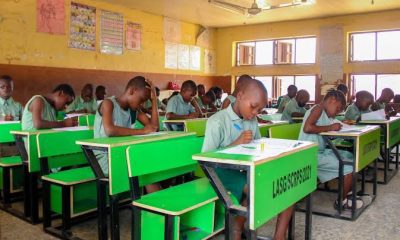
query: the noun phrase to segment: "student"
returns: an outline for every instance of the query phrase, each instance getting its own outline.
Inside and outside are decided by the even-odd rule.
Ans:
[[[232,94],[233,95],[228,95],[223,102],[222,105],[221,109],[225,109],[226,108],[230,105],[235,103],[236,99],[237,92],[241,90],[239,89],[244,85],[245,85],[247,81],[252,79],[252,77],[248,75],[245,74],[240,76],[236,83],[235,89]]]
[[[261,138],[256,117],[258,113],[264,108],[268,100],[267,91],[262,83],[252,78],[247,84],[237,92],[237,99],[235,103],[231,105],[210,117],[207,123],[205,137],[202,149],[202,152],[205,152],[231,146],[248,143],[255,139]],[[218,168],[216,171],[224,186],[228,191],[240,201],[243,206],[247,206],[248,202],[247,198],[246,173],[240,171],[228,169]],[[279,214],[274,239],[278,240],[285,239],[287,228],[292,215],[293,207],[291,206],[283,212]],[[241,236],[246,218],[242,216],[236,216],[234,224],[234,239],[241,239]]]
[[[41,95],[36,95],[31,98],[27,103],[23,112],[22,117],[21,126],[22,124],[22,130],[46,129],[53,128],[57,128],[77,126],[77,118],[68,118],[63,121],[57,121],[56,112],[63,109],[74,100],[75,95],[73,90],[71,86],[67,84],[60,84],[54,89],[52,93],[43,96]]]
[[[96,102],[101,101],[103,101],[105,99],[106,95],[106,90],[105,86],[101,85],[100,85],[96,87],[95,92]]]
[[[393,108],[397,111],[395,112],[400,112],[400,94],[396,94],[393,99]]]
[[[198,97],[204,96],[206,94],[205,87],[203,84],[199,84],[197,87],[198,95],[197,93]]]
[[[11,77],[6,75],[0,77],[0,121],[19,121],[22,115],[23,109],[20,103],[16,102],[12,97],[13,89],[13,81]]]
[[[166,112],[166,119],[188,119],[197,118],[201,116],[201,111],[194,102],[194,97],[197,92],[197,87],[194,81],[188,80],[183,83],[179,94],[170,98],[167,105]]]
[[[361,91],[356,93],[356,101],[347,107],[344,117],[344,122],[348,123],[352,122],[350,121],[356,122],[360,121],[361,117],[361,113],[362,114],[370,112],[369,108],[374,101],[374,98],[372,94],[367,91]]]
[[[296,97],[291,99],[286,105],[282,114],[281,120],[288,121],[290,122],[288,123],[293,123],[292,117],[303,117],[305,112],[306,112],[305,106],[309,100],[310,96],[308,92],[305,90],[299,90],[297,93]]]
[[[333,119],[337,114],[341,112],[346,103],[344,94],[340,91],[332,89],[325,96],[322,103],[316,105],[306,112],[300,131],[299,140],[307,141],[311,141],[319,144],[318,155],[318,178],[321,183],[324,183],[336,178],[339,176],[339,162],[332,150],[326,148],[326,144],[323,138],[320,134],[321,132],[332,131],[337,131],[341,129],[342,125],[339,123],[334,123]],[[350,200],[350,194],[352,183],[352,166],[348,165],[344,165],[343,172],[344,170],[344,184],[343,193],[345,197],[342,203],[343,209],[350,209],[352,205],[352,201]],[[339,150],[340,155],[347,161],[354,161],[354,157],[353,154],[347,151]],[[361,208],[363,204],[362,200],[357,199],[356,204],[356,209]],[[339,204],[336,199],[335,208],[338,208]]]
[[[151,99],[147,99],[149,100],[145,101],[141,110],[142,110],[142,112],[149,114],[151,113],[152,103]],[[158,97],[160,96],[160,89],[157,87],[155,87],[156,94],[157,98],[157,106],[158,110],[160,110],[164,111],[166,107],[159,99]]]
[[[93,85],[91,84],[87,84],[82,88],[81,93],[81,95],[76,98],[75,99],[67,108],[66,111],[68,113],[73,113],[71,112],[78,113],[95,113],[95,112],[97,108],[97,103],[95,99],[93,97]]]
[[[278,106],[278,110],[277,113],[283,113],[284,109],[285,108],[287,103],[296,96],[298,88],[294,85],[289,85],[287,89],[287,94],[282,97],[280,101]]]
[[[213,91],[208,91],[208,92],[201,96],[197,98],[196,97],[196,102],[203,113],[206,113],[207,111],[214,112],[218,110],[213,106],[214,101],[215,103],[216,97]]]
[[[218,109],[220,109],[222,106],[222,100],[221,102],[223,92],[222,88],[218,87],[219,86],[215,86],[210,89],[212,91],[213,91],[216,97],[216,101],[214,102],[214,106]]]
[[[348,87],[344,84],[338,84],[337,89],[337,90],[342,92],[344,95],[345,96],[347,96],[348,92]]]
[[[138,135],[146,134],[157,131],[159,125],[157,105],[157,98],[154,86],[142,76],[136,76],[128,82],[128,83],[123,94],[118,97],[113,96],[105,99],[100,105],[96,113],[94,125],[94,138],[121,136]],[[108,163],[107,159],[108,155],[106,153],[96,151],[95,154],[100,166],[105,174],[108,175]],[[138,111],[141,104],[151,96],[152,102],[152,108],[151,119],[145,113]],[[143,129],[132,129],[131,126],[137,119],[144,127]],[[131,119],[131,112],[134,112],[135,119]]]
[[[381,93],[381,95],[371,106],[371,110],[374,111],[384,109],[387,116],[388,117],[395,116],[397,113],[393,108],[392,104],[390,104],[391,101],[394,97],[394,93],[392,89],[388,88],[384,88]]]

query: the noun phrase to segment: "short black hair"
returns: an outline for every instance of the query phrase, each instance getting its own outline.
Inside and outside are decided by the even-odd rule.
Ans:
[[[222,87],[221,89],[219,86],[214,86],[209,90],[212,91],[213,91],[215,95],[218,95],[223,93]]]
[[[160,93],[160,89],[157,87],[155,87],[155,90],[157,94]]]
[[[68,84],[61,84],[57,86],[56,86],[53,91],[53,93],[57,92],[61,92],[74,98],[75,98],[75,94],[73,88]]]
[[[369,98],[373,100],[374,100],[374,98],[372,94],[370,92],[366,91],[360,91],[356,93],[356,99],[365,99]]]
[[[192,80],[187,80],[183,82],[181,89],[181,91],[190,89],[191,90],[196,92],[197,91],[197,87],[196,83]]]
[[[393,103],[400,103],[400,94],[396,94],[393,99]]]
[[[347,93],[348,91],[348,87],[344,84],[338,84],[337,89],[337,90],[342,92],[343,93]]]
[[[205,97],[209,98],[211,101],[211,102],[215,102],[216,100],[216,96],[214,92],[209,90],[205,95]]]
[[[333,97],[334,98],[338,101],[340,101],[343,107],[346,106],[346,99],[343,92],[339,90],[331,89],[329,90],[328,90],[326,95],[325,96],[323,100],[324,101],[328,100],[328,99]]]
[[[101,85],[100,85],[96,87],[95,91],[97,92],[102,91],[106,89],[105,86]]]
[[[293,85],[289,85],[287,89],[287,91],[291,91],[289,90],[294,89],[297,91],[297,86]]]
[[[203,87],[204,88],[205,88],[204,84],[200,84],[196,86],[198,87],[197,88]]]
[[[88,83],[84,85],[82,89],[83,90],[88,89],[92,91],[92,93],[94,88],[93,85],[94,84]]]
[[[0,81],[3,81],[9,83],[13,81],[14,80],[10,77],[12,76],[7,75],[3,75],[0,77]]]
[[[149,87],[151,86],[149,84],[143,76],[136,76],[130,80],[129,81],[126,86],[125,90],[129,89],[131,87],[139,89]]]

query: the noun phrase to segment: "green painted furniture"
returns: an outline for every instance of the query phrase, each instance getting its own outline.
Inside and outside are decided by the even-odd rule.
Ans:
[[[198,137],[201,137],[205,135],[206,124],[207,122],[207,118],[197,118],[195,119],[173,120],[164,120],[163,122],[165,126],[168,131],[172,131],[173,130],[172,125],[183,125],[183,131],[186,132],[195,132]]]
[[[273,114],[265,114],[259,115],[260,118],[264,120],[275,121],[280,121],[282,116],[282,114],[280,113],[277,113]]]
[[[296,124],[291,124],[276,126],[269,128],[269,137],[271,138],[288,139],[292,140],[296,140],[298,139],[301,128],[301,123],[294,123]]]
[[[87,126],[92,127],[94,126],[94,122],[95,116],[94,114],[86,114],[78,116],[78,117],[79,126]]]
[[[81,146],[88,161],[91,166],[97,180],[98,210],[98,239],[108,239],[107,226],[107,199],[109,200],[110,208],[111,239],[119,239],[119,214],[118,210],[120,199],[123,199],[126,193],[129,193],[129,185],[128,168],[126,162],[126,151],[129,146],[134,146],[138,144],[147,143],[151,144],[168,142],[173,139],[186,139],[195,138],[195,133],[173,132],[160,132],[156,134],[137,136],[115,137],[84,140],[77,141],[77,144]],[[100,151],[108,153],[109,174],[105,175],[101,169],[99,164],[95,156],[94,151]],[[175,152],[175,147],[168,149],[169,152]],[[187,172],[187,168],[179,169],[183,173]],[[154,150],[151,153],[159,152]],[[170,176],[166,172],[166,177]]]
[[[206,239],[223,230],[223,220],[224,212],[216,206],[218,198],[207,178],[202,178],[142,196],[139,189],[148,184],[154,183],[172,176],[178,176],[182,174],[181,169],[185,169],[186,174],[192,172],[197,165],[196,161],[192,160],[192,155],[201,152],[202,142],[202,138],[190,138],[186,139],[176,139],[164,142],[148,143],[139,144],[132,146],[127,149],[127,161],[131,186],[131,195],[134,196],[132,207],[132,213],[134,217],[132,239],[188,239]],[[172,147],[175,151],[169,151]],[[153,149],[158,149],[158,151],[153,151]],[[165,174],[168,171],[169,175]]]
[[[288,121],[274,120],[272,120],[271,123],[260,123],[258,124],[261,136],[264,137],[269,137],[269,130],[271,127],[278,126],[287,125],[289,124]]]
[[[225,229],[226,239],[233,239],[233,220],[234,216],[239,215],[246,216],[247,220],[247,227],[249,230],[247,239],[256,239],[256,230],[275,216],[290,206],[291,206],[305,197],[307,198],[306,225],[306,230],[305,239],[311,239],[311,198],[310,194],[316,189],[317,173],[317,145],[309,142],[302,142],[301,147],[297,147],[273,157],[259,157],[251,155],[235,154],[222,153],[218,150],[193,155],[193,159],[198,160],[218,195],[223,202],[228,214],[225,215]],[[222,168],[233,169],[247,173],[248,198],[249,202],[248,207],[244,207],[234,203],[229,196],[215,171],[216,168]]]
[[[371,202],[368,204],[364,203],[363,207],[357,210],[353,207],[351,213],[350,217],[346,214],[342,214],[343,210],[339,207],[335,213],[328,213],[320,211],[314,211],[315,214],[337,218],[351,220],[356,220],[367,207],[375,200],[377,192],[377,177],[376,173],[377,169],[377,160],[380,154],[380,128],[377,126],[365,126],[365,127],[356,131],[333,131],[320,133],[324,139],[332,150],[339,162],[339,173],[338,195],[337,199],[340,203],[344,197],[342,195],[344,183],[344,176],[343,169],[344,165],[350,165],[353,167],[352,178],[353,179],[352,186],[352,206],[356,205],[356,194],[363,195],[365,194],[365,176],[364,169],[369,165],[374,164],[374,171],[373,188],[371,196]],[[354,161],[349,161],[343,158],[332,140],[337,139],[338,138],[353,142],[353,149]],[[358,193],[357,186],[358,173],[362,173],[361,189]]]
[[[70,228],[72,221],[85,217],[90,213],[96,210],[97,204],[97,192],[95,178],[94,174],[87,161],[79,145],[75,144],[77,140],[84,139],[93,138],[93,130],[89,130],[83,131],[72,131],[58,132],[40,133],[37,135],[38,155],[41,162],[40,167],[41,167],[43,195],[43,227],[45,231],[59,237],[65,236]],[[52,227],[52,218],[54,218],[54,213],[62,218],[61,228]]]
[[[384,173],[383,180],[377,182],[380,183],[387,184],[396,174],[398,172],[399,164],[399,148],[398,146],[400,142],[400,117],[392,117],[388,120],[380,120],[360,121],[359,124],[376,125],[380,126],[381,128],[382,139],[381,143],[384,149],[382,156],[384,163],[384,167],[383,169]],[[391,152],[394,147],[396,149],[395,158],[395,167],[393,170],[389,164],[393,163],[391,160]]]

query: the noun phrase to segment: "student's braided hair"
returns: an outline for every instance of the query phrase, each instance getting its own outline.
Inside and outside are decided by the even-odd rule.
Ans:
[[[341,102],[342,106],[345,106],[346,104],[346,99],[342,91],[333,89],[329,89],[327,93],[324,98],[324,101],[326,101],[330,98],[335,98],[336,100]]]
[[[68,84],[61,84],[57,86],[56,87],[53,91],[53,93],[58,92],[62,92],[67,95],[73,97],[71,98],[75,98],[75,94],[73,88]]]
[[[215,102],[216,100],[216,96],[214,92],[209,90],[205,95],[205,96],[209,98],[211,102]]]

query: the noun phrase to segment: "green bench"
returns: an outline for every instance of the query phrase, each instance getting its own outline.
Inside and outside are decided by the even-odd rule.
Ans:
[[[92,216],[97,208],[97,189],[95,176],[84,155],[79,145],[76,145],[76,140],[92,138],[94,133],[91,129],[86,131],[73,131],[59,132],[41,133],[37,135],[38,153],[41,168],[43,193],[43,229],[47,232],[61,238],[67,237],[71,234],[68,231],[72,224]],[[62,217],[61,226],[56,227],[52,227],[52,221],[54,215]]]
[[[14,199],[16,199],[21,192],[23,187],[23,177],[22,160],[20,156],[0,156],[0,186],[2,202],[6,208]],[[15,142],[14,138],[10,131],[19,130],[22,128],[20,122],[0,122],[0,144],[14,144]]]
[[[292,140],[296,140],[298,139],[301,128],[302,123],[294,123],[296,124],[291,124],[275,126],[269,128],[269,137],[271,138],[288,139]]]
[[[133,200],[132,204],[133,224],[132,239],[203,239],[208,238],[223,230],[224,222],[224,210],[207,178],[203,178],[198,179],[142,196],[140,188],[146,185],[160,181],[174,176],[178,176],[185,172],[190,173],[197,167],[197,162],[192,159],[192,155],[200,152],[203,140],[202,138],[189,138],[185,139],[176,139],[168,141],[138,144],[134,146],[130,146],[126,151],[131,193]],[[154,151],[154,149],[159,149],[159,151]],[[174,151],[169,151],[169,149],[174,149]]]

